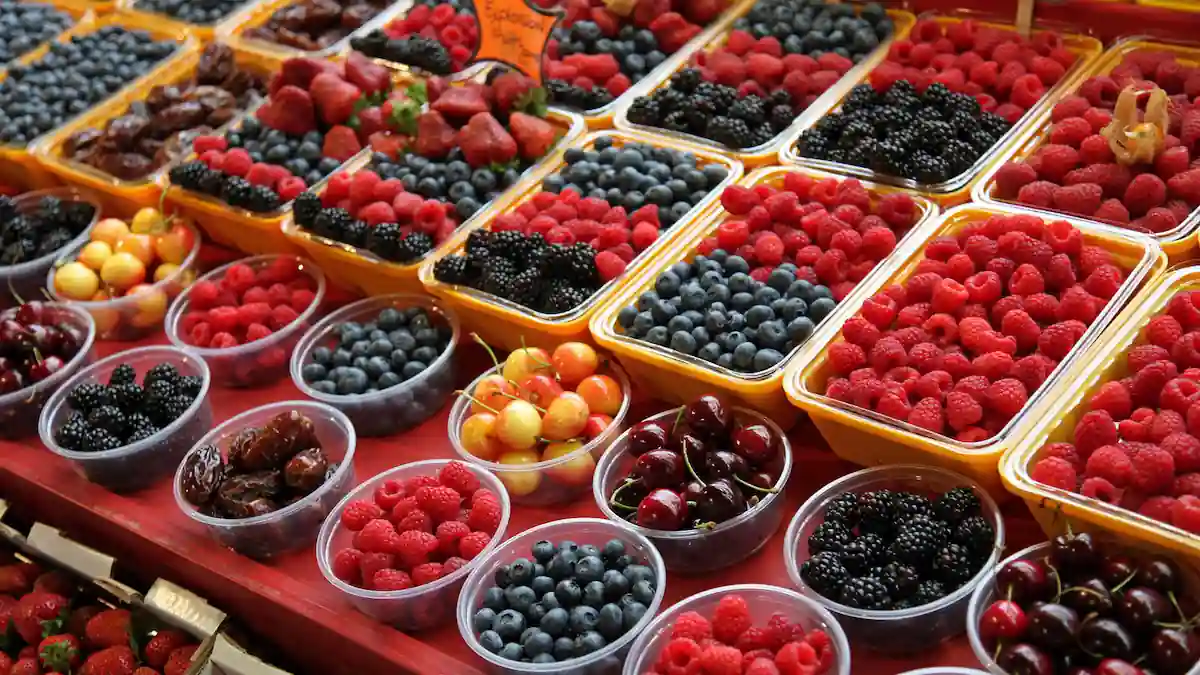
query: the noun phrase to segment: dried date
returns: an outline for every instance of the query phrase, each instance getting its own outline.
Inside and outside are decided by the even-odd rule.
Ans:
[[[182,478],[182,492],[189,503],[199,507],[206,506],[211,502],[216,491],[223,481],[225,473],[225,465],[219,450],[216,446],[209,444],[201,448],[185,461]]]
[[[319,448],[309,448],[298,453],[289,460],[284,469],[284,478],[286,485],[291,489],[307,495],[325,482],[325,477],[328,466],[328,461],[323,451]]]

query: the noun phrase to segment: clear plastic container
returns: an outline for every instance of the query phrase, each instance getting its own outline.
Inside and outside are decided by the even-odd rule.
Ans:
[[[463,640],[479,658],[487,663],[489,671],[501,675],[533,675],[553,673],[557,675],[615,675],[621,672],[621,663],[627,661],[634,638],[644,631],[660,608],[665,592],[667,578],[663,560],[651,542],[639,534],[607,520],[588,518],[576,518],[555,521],[526,530],[506,541],[482,559],[468,578],[459,596],[457,607],[457,623]],[[567,539],[580,545],[591,544],[600,547],[613,538],[620,540],[637,563],[647,565],[655,571],[655,596],[642,619],[622,636],[602,649],[587,656],[550,664],[536,664],[506,660],[486,650],[480,645],[472,623],[473,614],[481,605],[486,590],[493,585],[496,568],[520,557],[529,557],[533,544],[544,539],[556,543]]]
[[[728,567],[742,561],[760,550],[774,534],[783,518],[784,502],[783,493],[792,469],[791,445],[782,429],[768,418],[752,410],[734,407],[732,411],[734,420],[741,423],[759,423],[767,425],[780,443],[780,452],[771,468],[778,473],[775,492],[759,496],[761,501],[737,517],[721,523],[709,530],[694,529],[675,531],[654,530],[631,523],[612,510],[608,498],[627,476],[635,460],[627,451],[628,431],[621,434],[601,458],[592,482],[593,494],[600,511],[609,519],[644,536],[655,544],[671,572],[686,574],[702,574]],[[675,420],[683,408],[676,408],[649,417],[644,421]],[[747,490],[747,497],[757,494]]]
[[[997,505],[979,484],[961,475],[931,466],[899,465],[861,470],[832,482],[808,499],[799,509],[789,525],[784,543],[785,564],[793,584],[804,594],[831,611],[839,620],[852,641],[878,651],[888,653],[911,653],[929,649],[964,632],[969,597],[973,589],[991,574],[999,559],[1004,545],[1004,523]],[[941,494],[955,487],[973,487],[981,502],[983,516],[992,525],[995,535],[992,553],[972,579],[952,593],[935,602],[903,610],[887,611],[852,608],[827,598],[808,586],[800,576],[800,565],[809,558],[808,538],[823,521],[825,507],[834,497],[847,492],[859,493],[881,489],[902,490]]]
[[[433,475],[452,460],[436,459],[405,464],[376,475],[358,486],[335,507],[323,524],[316,545],[317,562],[327,581],[345,595],[347,600],[362,613],[404,631],[425,630],[453,620],[459,592],[470,573],[504,540],[511,511],[511,505],[504,487],[495,476],[477,466],[467,465],[480,481],[481,487],[491,489],[501,501],[501,518],[499,527],[486,548],[465,566],[434,582],[401,591],[378,591],[359,588],[337,578],[332,571],[332,560],[337,551],[351,545],[352,534],[340,526],[340,515],[346,505],[360,499],[370,500],[375,489],[387,480],[403,480],[422,475]]]
[[[114,491],[131,491],[143,488],[172,473],[188,450],[213,427],[213,413],[207,396],[210,383],[209,369],[199,357],[185,350],[167,346],[149,346],[116,353],[81,370],[61,387],[50,399],[41,413],[38,427],[42,442],[51,451],[71,461],[76,471],[89,480]],[[67,397],[77,386],[87,383],[107,384],[111,372],[124,363],[132,367],[138,372],[138,383],[150,368],[161,363],[173,365],[182,376],[199,376],[202,381],[201,391],[191,405],[178,419],[146,439],[108,451],[98,452],[80,452],[63,449],[55,440],[55,432],[73,412],[66,402]]]
[[[995,572],[1012,561],[1046,558],[1049,554],[1051,542],[1044,542],[1024,549],[1004,559],[978,586],[971,597],[966,620],[968,637],[970,644],[975,656],[988,672],[994,675],[1009,675],[1008,671],[1001,668],[994,660],[995,650],[986,648],[977,630],[983,613],[997,597],[998,593],[995,583]],[[1183,582],[1195,599],[1195,593],[1200,592],[1200,585],[1193,561],[1179,566],[1183,578]],[[1117,548],[1132,555],[1149,555],[1146,550],[1139,551],[1113,542],[1110,538],[1100,538],[1106,549]],[[1200,675],[1200,662],[1187,671],[1187,675]]]
[[[722,597],[737,594],[746,599],[755,626],[763,626],[775,612],[783,613],[789,620],[802,626],[806,632],[817,629],[823,630],[829,637],[836,655],[836,663],[825,675],[850,675],[851,650],[845,634],[835,617],[827,609],[791,589],[759,584],[720,586],[689,597],[663,611],[637,639],[623,668],[622,675],[640,675],[646,673],[670,639],[672,625],[681,614],[692,610],[710,618]]]
[[[357,439],[353,426],[343,413],[325,404],[307,401],[281,401],[254,408],[231,418],[218,426],[201,439],[180,464],[174,478],[174,494],[177,505],[189,518],[204,526],[216,541],[244,555],[256,558],[265,558],[309,546],[317,536],[323,522],[338,503],[348,494],[355,482],[353,462]],[[214,444],[225,457],[230,443],[243,428],[263,426],[278,414],[293,411],[306,415],[313,423],[323,451],[337,468],[324,484],[305,497],[277,511],[263,515],[239,520],[214,517],[203,514],[184,498],[181,483],[187,459],[205,445]]]
[[[339,409],[349,417],[361,437],[389,436],[416,426],[438,412],[454,390],[456,378],[455,348],[461,336],[460,320],[452,311],[444,309],[428,296],[396,294],[364,299],[346,306],[327,316],[305,333],[292,351],[290,370],[293,383],[305,395]],[[406,309],[419,306],[443,321],[452,330],[452,338],[447,347],[427,369],[414,378],[380,391],[354,395],[331,395],[314,390],[302,377],[301,370],[317,346],[336,346],[338,341],[335,333],[339,324],[350,321],[361,322],[372,321],[385,308]]]
[[[472,413],[470,400],[463,396],[457,398],[449,414],[448,429],[449,439],[462,459],[483,467],[495,474],[506,487],[513,503],[526,506],[543,506],[568,503],[577,499],[588,490],[592,483],[597,461],[617,436],[624,431],[631,401],[630,383],[624,371],[610,360],[598,372],[615,378],[621,386],[623,397],[621,407],[608,427],[598,436],[574,451],[555,459],[528,464],[503,464],[484,460],[474,456],[463,447],[460,432],[463,423]],[[500,371],[494,366],[481,374],[463,391],[472,392],[483,378]]]
[[[179,267],[163,280],[150,284],[150,290],[133,295],[128,295],[100,301],[78,301],[61,298],[55,289],[54,275],[60,265],[74,260],[88,241],[84,239],[69,247],[68,252],[60,255],[46,274],[45,285],[52,299],[77,306],[91,314],[95,322],[98,338],[104,340],[127,341],[139,340],[157,331],[161,327],[169,303],[195,280],[197,261],[202,242],[201,234],[190,223],[182,222],[183,226],[191,230],[194,241],[193,247]]]
[[[23,300],[39,300],[49,272],[64,250],[79,248],[88,241],[92,227],[99,219],[101,209],[100,204],[91,193],[72,187],[63,187],[24,193],[12,200],[19,213],[31,213],[36,211],[42,197],[54,197],[66,202],[85,202],[91,205],[94,211],[91,221],[81,233],[66,245],[50,254],[15,265],[0,266],[0,309],[18,304]]]
[[[84,335],[78,353],[57,372],[44,380],[8,394],[0,395],[0,438],[14,440],[36,435],[41,409],[54,392],[75,373],[94,360],[94,343],[96,339],[96,326],[90,315],[75,306],[56,303],[46,303],[45,309],[60,314],[53,323],[69,325]]]
[[[229,36],[229,41],[241,51],[256,52],[284,58],[296,57],[327,58],[342,54],[348,50],[350,37],[361,32],[381,14],[390,10],[386,7],[361,26],[327,47],[312,52],[284,44],[246,35],[248,31],[264,26],[278,13],[300,3],[296,0],[265,0],[250,5],[247,11],[240,13],[234,25],[223,26],[223,32]],[[411,4],[408,0],[404,0],[401,5]]]
[[[325,278],[320,268],[310,261],[286,255],[266,255],[237,260],[207,273],[196,281],[219,282],[233,265],[246,265],[256,272],[271,266],[278,258],[293,258],[300,273],[311,278],[315,285],[314,297],[308,308],[289,324],[262,339],[225,349],[191,346],[180,332],[180,322],[189,309],[190,289],[179,296],[171,306],[166,318],[165,327],[167,338],[172,344],[192,351],[207,361],[217,385],[232,387],[254,387],[269,384],[288,375],[288,357],[323,306],[326,285]]]
[[[955,667],[941,666],[926,668],[901,673],[900,675],[987,675],[984,671],[972,669]]]

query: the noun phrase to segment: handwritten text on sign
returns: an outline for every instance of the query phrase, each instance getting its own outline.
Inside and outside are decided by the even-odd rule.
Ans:
[[[542,56],[547,41],[558,16],[544,13],[520,0],[476,0],[475,4],[480,26],[480,43],[471,62],[492,61],[506,63],[540,81]]]

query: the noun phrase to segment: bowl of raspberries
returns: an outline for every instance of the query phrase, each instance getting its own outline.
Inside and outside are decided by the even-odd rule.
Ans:
[[[775,673],[808,673],[814,675],[848,675],[851,671],[851,650],[845,634],[833,614],[812,600],[790,589],[760,584],[745,584],[716,588],[691,596],[664,610],[637,639],[622,671],[623,675],[672,675],[679,672],[734,672],[752,675]]]
[[[115,491],[130,491],[143,488],[172,473],[185,453],[212,428],[213,415],[207,395],[211,374],[203,359],[190,351],[170,346],[150,346],[116,353],[83,369],[59,389],[42,410],[38,430],[47,449],[70,460],[78,472],[91,481]]]
[[[927,650],[963,632],[971,592],[995,567],[1004,545],[1004,525],[998,507],[982,487],[962,475],[932,466],[899,465],[864,469],[833,482],[804,502],[789,525],[784,545],[785,560],[792,582],[801,592],[836,615],[851,639],[887,654]]]
[[[343,499],[323,525],[316,547],[319,566],[326,579],[362,613],[403,630],[423,630],[453,620],[458,594],[468,575],[504,538],[512,506],[502,483],[486,470],[461,461],[437,459],[408,463],[384,472],[362,483]]]

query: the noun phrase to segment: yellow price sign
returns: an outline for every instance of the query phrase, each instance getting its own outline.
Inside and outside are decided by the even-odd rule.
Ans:
[[[553,27],[561,16],[532,6],[522,0],[475,0],[475,7],[480,27],[479,45],[470,62],[492,61],[507,64],[540,82],[543,53]]]

